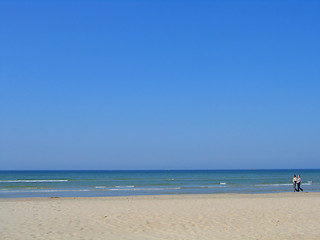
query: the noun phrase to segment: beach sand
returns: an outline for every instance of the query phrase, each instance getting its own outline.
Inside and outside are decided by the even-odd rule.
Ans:
[[[0,239],[86,239],[207,239],[300,239],[320,239],[320,193],[281,193],[277,194],[228,194],[196,195],[146,196],[114,197],[98,198],[64,198],[0,199]]]

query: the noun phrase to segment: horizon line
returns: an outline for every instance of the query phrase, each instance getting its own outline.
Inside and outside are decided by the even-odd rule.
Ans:
[[[51,169],[20,169],[16,170],[12,169],[6,170],[1,170],[0,168],[0,172],[9,171],[234,171],[241,170],[245,171],[266,170],[320,170],[320,168],[246,168],[232,169],[222,168],[220,169],[101,169]]]

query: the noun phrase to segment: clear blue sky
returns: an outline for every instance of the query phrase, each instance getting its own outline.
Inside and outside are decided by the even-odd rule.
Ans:
[[[257,1],[185,1],[179,0],[147,1],[5,1],[0,4],[0,169],[221,169],[266,168],[320,168],[320,1]]]

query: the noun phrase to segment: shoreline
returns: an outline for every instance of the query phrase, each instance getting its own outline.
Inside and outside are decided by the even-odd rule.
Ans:
[[[21,200],[21,201],[25,200],[29,201],[33,200],[64,199],[74,200],[89,199],[126,199],[130,198],[135,199],[165,199],[169,198],[170,199],[181,199],[202,197],[207,198],[221,198],[225,197],[227,198],[240,197],[244,197],[248,196],[252,197],[254,196],[267,197],[265,196],[272,197],[278,197],[282,196],[291,197],[294,195],[296,195],[295,197],[301,196],[305,196],[305,194],[312,195],[319,195],[320,198],[320,192],[307,192],[288,192],[266,193],[262,193],[258,192],[254,193],[223,193],[201,194],[170,194],[148,195],[135,195],[113,196],[104,196],[82,197],[61,197],[57,196],[47,197],[22,197],[0,198],[0,202],[2,201]]]
[[[289,193],[253,194],[203,194],[136,196],[106,197],[22,198],[0,198],[0,238],[5,240],[20,239],[109,239],[118,240],[162,239],[252,239],[285,239],[298,238],[303,240],[320,239],[320,230],[318,226],[320,221],[320,193],[316,192],[308,193]]]

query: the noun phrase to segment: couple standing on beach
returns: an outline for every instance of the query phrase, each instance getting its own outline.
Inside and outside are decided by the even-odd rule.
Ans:
[[[302,192],[304,190],[300,187],[301,183],[301,177],[299,174],[297,179],[296,175],[294,175],[293,178],[293,191],[295,192],[297,191],[298,193],[301,189]]]

